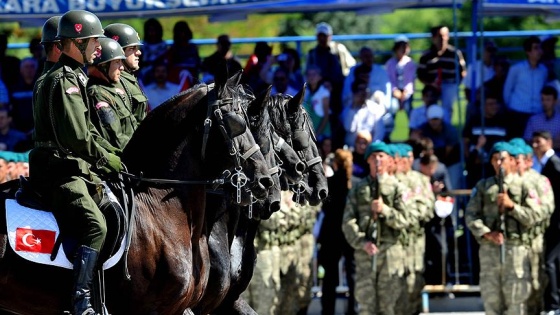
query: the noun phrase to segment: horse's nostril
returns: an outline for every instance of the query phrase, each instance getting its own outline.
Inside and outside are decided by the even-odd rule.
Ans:
[[[305,164],[302,162],[298,162],[296,165],[295,169],[298,174],[299,175],[303,174],[303,173],[305,170]]]
[[[264,176],[266,177],[261,177],[259,180],[260,185],[261,185],[266,189],[268,190],[270,188],[275,184],[270,176]]]
[[[328,191],[326,189],[322,189],[320,190],[318,195],[320,200],[323,200],[327,198],[328,196]]]
[[[280,203],[279,201],[275,201],[271,203],[269,208],[272,213],[276,212],[280,210]]]

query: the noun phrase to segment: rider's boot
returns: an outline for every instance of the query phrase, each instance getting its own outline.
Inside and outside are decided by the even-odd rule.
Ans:
[[[81,246],[77,251],[77,252],[73,267],[74,273],[74,280],[72,300],[74,315],[96,315],[91,303],[91,292],[93,276],[98,257],[98,251],[86,246]]]

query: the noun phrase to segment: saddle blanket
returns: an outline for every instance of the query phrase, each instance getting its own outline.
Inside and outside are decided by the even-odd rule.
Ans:
[[[16,254],[25,259],[36,263],[60,267],[68,269],[73,269],[73,265],[67,258],[64,252],[63,246],[59,247],[58,252],[55,259],[51,261],[50,256],[59,233],[59,228],[54,216],[51,212],[41,211],[25,207],[21,205],[14,199],[7,199],[5,204],[6,210],[6,219],[9,243],[12,249]],[[124,252],[125,243],[126,237],[124,237],[119,249],[114,255],[104,262],[103,267],[104,270],[111,268],[118,263]]]

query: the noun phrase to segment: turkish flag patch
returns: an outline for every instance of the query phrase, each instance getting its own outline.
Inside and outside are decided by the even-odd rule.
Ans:
[[[50,254],[53,250],[56,238],[56,232],[51,230],[36,230],[28,228],[16,228],[16,243],[15,250],[18,251],[32,252],[39,253]]]
[[[82,24],[75,24],[74,27],[75,27],[75,31],[79,33],[81,32],[82,28]]]

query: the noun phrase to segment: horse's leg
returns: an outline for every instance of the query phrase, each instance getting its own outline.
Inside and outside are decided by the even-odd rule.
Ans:
[[[240,295],[246,290],[253,275],[256,258],[256,252],[254,246],[254,240],[259,225],[259,221],[249,219],[245,216],[241,216],[236,236],[230,250],[232,258],[231,282],[231,286],[226,297],[216,312],[218,314],[227,314],[250,315],[257,314]]]
[[[228,229],[229,221],[236,216],[230,217],[230,209],[226,208],[225,200],[222,198],[209,198],[207,201],[208,240],[208,249],[210,257],[210,272],[209,279],[202,298],[198,305],[193,309],[195,313],[207,314],[213,311],[222,301],[230,287],[230,267],[231,263],[229,251],[229,236]]]
[[[0,258],[1,260],[4,256],[6,251],[7,245],[7,235],[3,234],[0,234]]]

